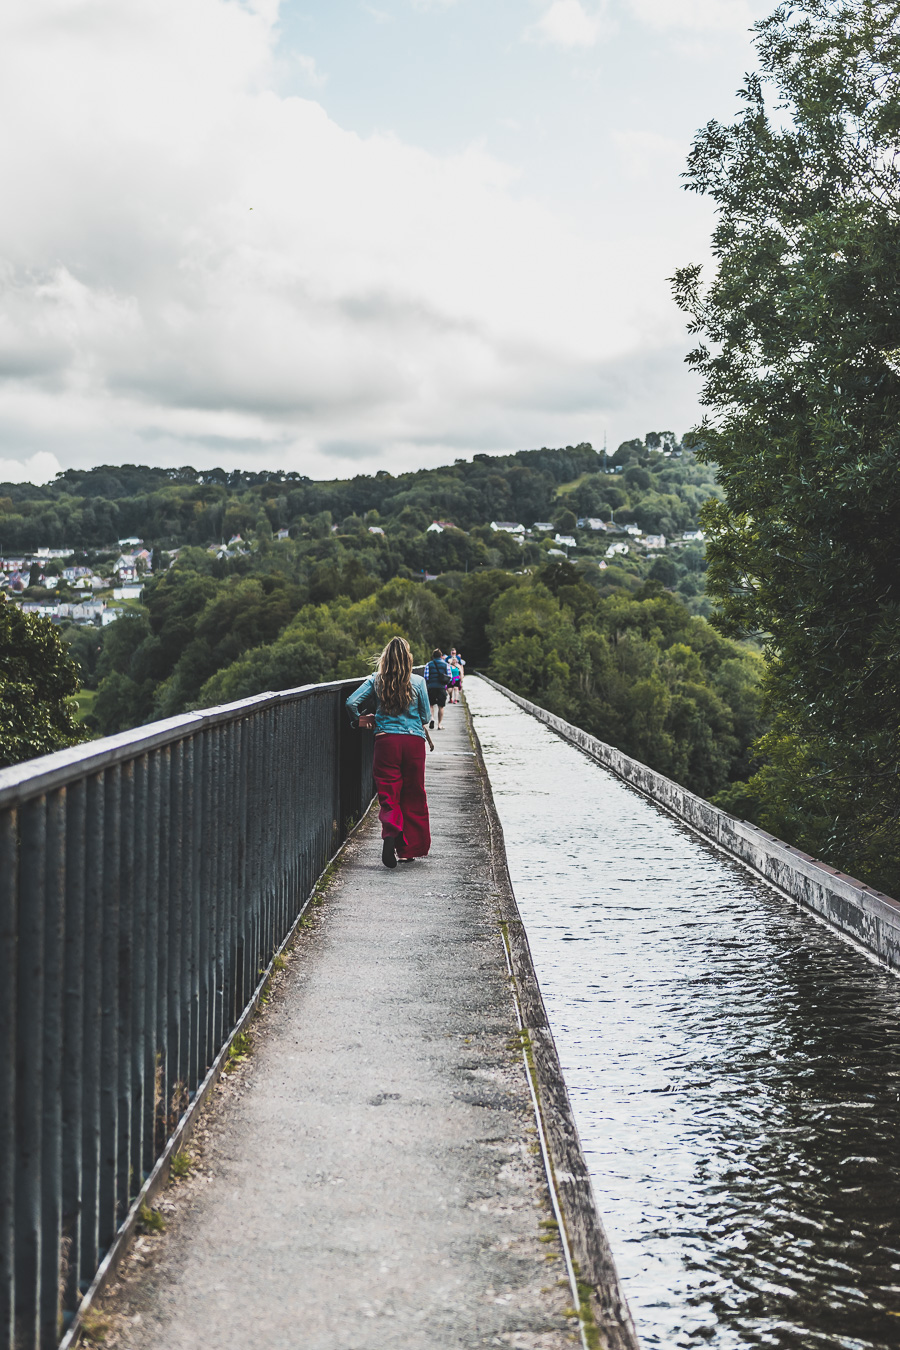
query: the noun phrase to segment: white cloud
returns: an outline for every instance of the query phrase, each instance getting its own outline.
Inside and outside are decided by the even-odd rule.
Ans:
[[[629,0],[632,11],[640,21],[657,30],[681,30],[704,33],[748,30],[757,16],[749,0]]]
[[[430,154],[388,136],[359,137],[338,127],[314,101],[274,93],[275,0],[242,6],[217,0],[22,0],[0,13],[0,118],[5,126],[29,129],[0,142],[0,179],[7,187],[0,222],[0,444],[17,459],[39,453],[79,462],[164,457],[167,462],[263,462],[317,473],[369,446],[393,469],[475,450],[580,440],[599,433],[605,408],[643,406],[640,385],[621,379],[622,352],[641,350],[642,371],[664,350],[679,369],[680,320],[660,317],[659,293],[673,262],[637,238],[613,255],[551,211],[517,196],[513,171],[477,147],[450,157]]]
[[[23,459],[0,458],[0,483],[11,483],[26,482],[41,484],[51,481],[61,470],[61,464],[52,452],[35,452],[37,453]]]
[[[528,41],[568,48],[593,46],[607,31],[606,19],[601,12],[588,12],[578,0],[555,0],[540,19],[526,30],[524,37]]]

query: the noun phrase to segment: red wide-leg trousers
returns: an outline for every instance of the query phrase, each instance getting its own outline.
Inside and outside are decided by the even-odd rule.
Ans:
[[[428,854],[431,841],[428,808],[425,790],[425,766],[426,744],[424,738],[415,735],[386,733],[375,737],[373,773],[380,804],[379,814],[382,825],[382,839],[401,834],[402,839],[397,848],[397,856],[409,858],[424,857]]]

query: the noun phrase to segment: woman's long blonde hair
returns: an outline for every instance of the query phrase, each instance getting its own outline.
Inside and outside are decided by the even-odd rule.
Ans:
[[[394,636],[384,648],[379,658],[375,680],[378,698],[385,713],[394,716],[407,712],[412,702],[411,680],[413,661],[412,652],[405,638]]]

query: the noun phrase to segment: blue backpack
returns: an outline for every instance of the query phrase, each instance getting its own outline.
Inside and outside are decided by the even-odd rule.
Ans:
[[[438,660],[432,660],[426,665],[424,674],[427,687],[444,687],[450,682],[451,676],[449,668],[445,660],[442,658]]]

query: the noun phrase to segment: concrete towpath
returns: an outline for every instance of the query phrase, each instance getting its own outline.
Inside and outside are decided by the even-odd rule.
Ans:
[[[450,707],[426,769],[434,845],[429,859],[389,871],[381,865],[379,825],[374,811],[350,843],[310,927],[304,931],[271,1003],[256,1024],[253,1052],[216,1094],[203,1126],[200,1165],[191,1178],[171,1185],[162,1203],[168,1231],[143,1238],[104,1305],[112,1320],[107,1343],[139,1350],[194,1350],[203,1345],[245,1350],[448,1350],[452,1347],[508,1346],[525,1350],[561,1350],[580,1340],[546,1184],[492,884],[486,815],[463,707]]]

